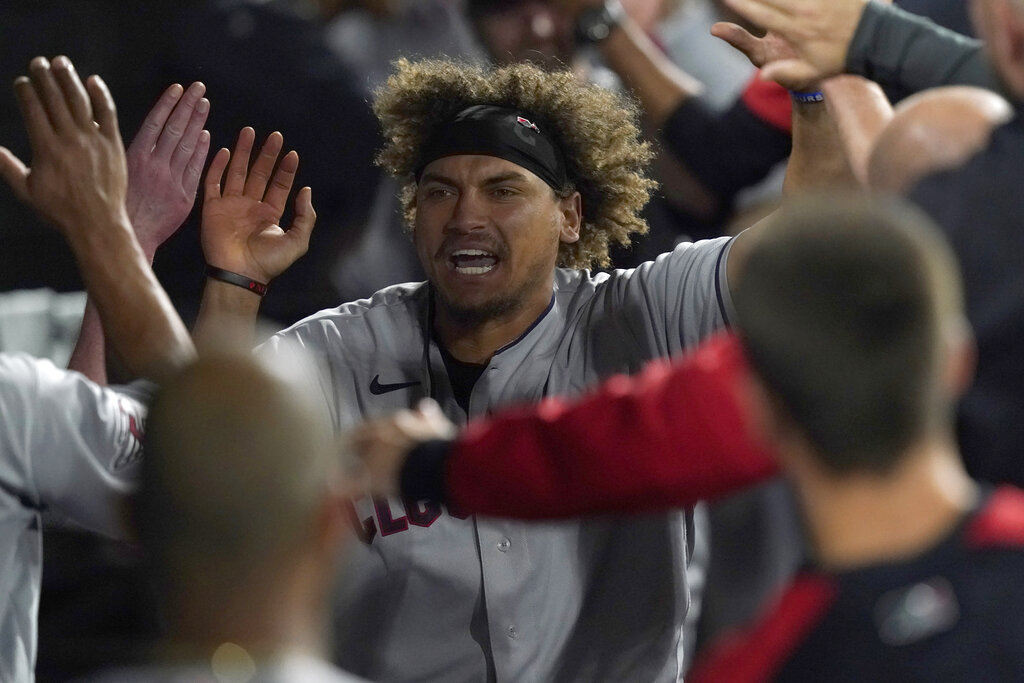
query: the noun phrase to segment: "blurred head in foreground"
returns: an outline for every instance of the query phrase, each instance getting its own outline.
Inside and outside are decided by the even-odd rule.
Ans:
[[[164,600],[173,642],[199,647],[228,641],[242,645],[257,658],[262,651],[272,652],[291,645],[321,653],[326,627],[326,608],[339,550],[347,535],[340,461],[323,408],[311,399],[307,370],[300,355],[285,361],[277,357],[272,368],[250,355],[214,352],[204,356],[163,387],[155,399],[148,418],[146,452],[141,485],[133,511],[140,540],[150,553]]]

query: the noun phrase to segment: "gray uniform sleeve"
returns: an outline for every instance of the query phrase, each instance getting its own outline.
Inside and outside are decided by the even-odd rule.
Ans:
[[[864,10],[849,47],[846,64],[846,72],[863,76],[886,86],[897,86],[909,91],[917,91],[944,85],[971,85],[1003,92],[1004,88],[995,74],[980,41],[962,35],[939,26],[930,20],[907,12],[891,5],[869,2]]]
[[[669,355],[696,344],[715,331],[730,323],[732,312],[732,303],[728,287],[726,267],[733,237],[723,237],[694,243],[685,243],[632,271],[619,271],[612,281],[614,294],[609,313],[623,317],[635,337],[642,337],[653,343],[654,355]]]
[[[141,455],[145,408],[136,391],[118,390],[97,385],[78,373],[59,369],[49,362],[22,355],[0,355],[0,422],[4,423],[0,440],[0,484],[16,492],[25,505],[40,510],[50,508],[91,529],[112,535],[123,535],[123,527],[118,515],[117,501],[132,489]]]

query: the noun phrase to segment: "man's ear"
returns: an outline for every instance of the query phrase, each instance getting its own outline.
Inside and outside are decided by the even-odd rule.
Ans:
[[[567,243],[574,243],[579,240],[582,223],[582,200],[579,191],[575,191],[568,197],[559,199],[559,207],[561,219],[560,236],[560,242]]]
[[[975,340],[969,324],[966,320],[962,320],[957,323],[949,325],[944,332],[945,364],[943,371],[944,388],[953,399],[959,399],[967,391],[974,379],[977,359],[977,352]]]
[[[1024,95],[1024,9],[1015,5],[1016,0],[982,0],[991,3],[991,20],[987,28],[987,48],[1002,78],[1015,96]]]

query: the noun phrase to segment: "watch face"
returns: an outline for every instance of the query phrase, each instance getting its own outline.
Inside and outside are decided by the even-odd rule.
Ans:
[[[603,41],[620,22],[622,7],[616,0],[585,9],[580,14],[577,20],[576,35],[578,42],[585,43],[595,43]]]

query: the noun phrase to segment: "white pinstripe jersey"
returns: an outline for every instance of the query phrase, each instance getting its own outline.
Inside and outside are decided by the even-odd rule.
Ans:
[[[137,396],[97,385],[78,373],[58,369],[52,363],[23,354],[0,354],[0,681],[33,681],[36,649],[36,623],[41,579],[42,541],[39,513],[48,507],[89,528],[113,535],[122,533],[115,501],[128,492],[141,455],[142,422],[145,411]]]
[[[357,544],[344,574],[336,624],[341,666],[378,681],[675,681],[682,670],[681,629],[688,604],[685,570],[687,549],[683,511],[640,518],[540,523],[461,517],[457,511],[410,501],[359,501],[351,512],[365,543]],[[597,275],[565,269],[556,270],[552,304],[525,333],[495,354],[470,394],[470,417],[484,415],[509,404],[536,401],[546,395],[573,395],[611,374],[636,371],[649,359],[677,354],[724,325],[730,305],[725,271],[728,237],[681,246],[638,269]],[[430,287],[420,284],[392,286],[367,299],[319,313],[274,336],[262,349],[272,353],[282,337],[294,340],[313,354],[319,366],[318,387],[339,431],[361,420],[413,405],[426,395],[436,399],[449,417],[461,424],[468,418],[455,401],[440,352],[429,332]]]

